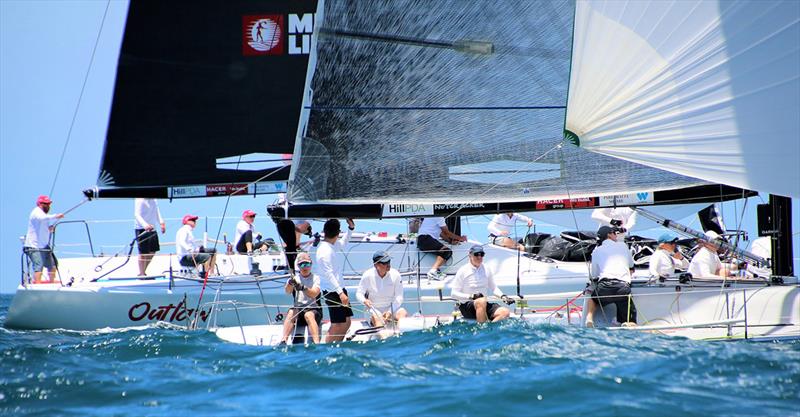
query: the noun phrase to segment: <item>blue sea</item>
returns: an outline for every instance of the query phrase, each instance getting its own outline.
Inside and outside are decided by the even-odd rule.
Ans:
[[[25,331],[0,330],[0,415],[68,415],[95,416],[183,415],[238,416],[243,415],[356,416],[392,415],[563,416],[574,415],[609,416],[800,416],[800,342],[701,342],[633,332],[614,332],[508,321],[489,325],[458,323],[379,342],[280,348],[244,346],[223,342],[210,333],[157,326],[109,332]],[[0,296],[0,322],[4,321],[12,296]]]

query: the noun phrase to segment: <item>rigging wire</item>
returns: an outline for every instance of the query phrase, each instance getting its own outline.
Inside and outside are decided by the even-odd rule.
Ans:
[[[49,194],[52,195],[54,191],[68,146],[75,123],[91,70],[99,43],[110,5],[111,0],[107,0],[106,5],[99,29],[97,34],[90,59],[89,65],[86,71],[77,102],[73,113],[72,118],[65,143],[58,163],[57,168]]]

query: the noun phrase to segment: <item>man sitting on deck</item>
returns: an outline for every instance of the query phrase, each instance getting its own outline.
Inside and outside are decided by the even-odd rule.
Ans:
[[[706,238],[698,241],[698,245],[702,247],[694,256],[689,265],[688,271],[694,277],[717,277],[726,278],[731,276],[729,268],[721,262],[718,254],[719,246],[715,241],[721,237],[715,232],[710,230],[705,232]]]
[[[444,278],[444,274],[439,269],[452,255],[452,250],[441,243],[438,239],[440,237],[453,243],[465,242],[468,237],[456,235],[449,230],[443,217],[430,217],[422,220],[418,233],[417,244],[420,251],[436,254],[436,259],[433,265],[426,275],[429,280],[440,280]]]
[[[662,277],[666,278],[675,276],[677,269],[682,270],[686,270],[689,266],[689,262],[677,249],[677,245],[678,237],[669,233],[664,233],[658,239],[658,248],[654,254],[650,257],[649,266],[650,275],[655,279]]]
[[[403,300],[403,288],[402,279],[399,272],[391,267],[391,258],[386,251],[376,251],[372,257],[374,268],[367,269],[363,274],[356,295],[357,299],[367,307],[367,315],[370,319],[373,326],[377,326],[391,320],[395,321],[407,316],[407,311],[401,307]]]
[[[242,219],[237,224],[234,241],[236,250],[238,253],[245,254],[252,254],[253,251],[261,250],[267,246],[266,242],[260,240],[260,235],[255,235],[254,226],[253,224],[256,216],[255,212],[248,209],[243,212]]]
[[[475,319],[480,323],[488,321],[496,322],[507,318],[510,314],[509,309],[498,304],[488,302],[487,294],[492,294],[502,299],[508,306],[516,302],[503,294],[496,285],[492,276],[483,265],[483,261],[485,253],[483,247],[476,244],[469,249],[469,262],[458,270],[451,284],[451,296],[459,301],[459,309],[463,317],[469,319]]]
[[[211,251],[206,251],[202,246],[195,248],[195,240],[192,231],[196,226],[198,216],[188,214],[183,217],[182,221],[183,225],[176,234],[176,253],[179,259],[180,265],[188,267],[196,267],[203,264],[204,268],[199,275],[204,278],[209,275],[213,274],[215,261],[215,252]]]
[[[320,343],[320,325],[322,318],[320,280],[318,276],[312,273],[312,261],[309,253],[299,253],[296,260],[296,266],[299,272],[296,278],[290,277],[283,288],[286,293],[294,295],[294,304],[287,314],[284,323],[284,330],[282,343],[287,343],[295,328],[299,326],[307,326],[312,339],[315,344]]]
[[[517,221],[527,222],[528,229],[533,226],[533,221],[526,216],[514,213],[501,213],[494,216],[487,228],[490,233],[489,237],[492,244],[512,249],[516,248],[521,251],[525,251],[525,246],[518,243],[510,237]]]
[[[591,276],[599,279],[591,294],[593,298],[587,300],[586,327],[594,327],[593,316],[598,304],[604,306],[612,303],[616,305],[616,321],[625,327],[636,326],[637,314],[636,309],[630,296],[631,292],[630,285],[634,262],[627,245],[618,241],[619,231],[616,227],[602,226],[597,233],[599,244],[592,253]]]

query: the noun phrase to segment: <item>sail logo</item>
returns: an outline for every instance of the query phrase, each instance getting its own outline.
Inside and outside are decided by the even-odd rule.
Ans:
[[[410,215],[432,215],[433,211],[432,206],[428,204],[385,204],[383,207],[383,217],[402,217]]]
[[[250,15],[242,16],[242,29],[243,33],[242,46],[243,55],[248,56],[277,55],[308,55],[311,49],[314,21],[314,13],[307,13],[303,14],[273,15]]]

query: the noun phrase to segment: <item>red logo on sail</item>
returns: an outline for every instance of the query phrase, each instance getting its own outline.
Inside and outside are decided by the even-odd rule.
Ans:
[[[242,17],[243,40],[242,49],[243,55],[247,56],[270,55],[280,55],[284,53],[284,16],[280,15],[250,15]]]

